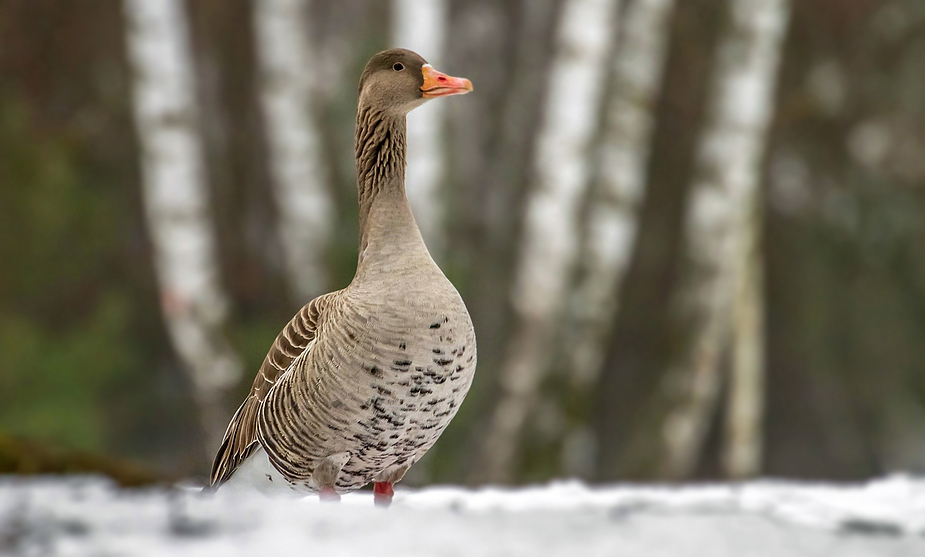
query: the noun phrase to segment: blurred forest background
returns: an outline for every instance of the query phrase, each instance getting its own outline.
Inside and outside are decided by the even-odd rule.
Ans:
[[[353,142],[357,80],[369,56],[390,46],[408,46],[447,73],[472,79],[475,93],[430,104],[409,117],[409,196],[433,255],[467,301],[479,339],[479,367],[471,393],[442,439],[406,482],[529,482],[570,475],[596,481],[712,479],[761,475],[848,480],[902,470],[925,472],[925,4],[920,0],[188,0],[100,0],[92,2],[0,0],[0,434],[127,459],[176,476],[205,477],[219,438],[277,332],[311,296],[348,284],[356,267],[357,221]],[[182,139],[173,153],[158,148],[171,132]],[[189,351],[194,338],[207,357]]]

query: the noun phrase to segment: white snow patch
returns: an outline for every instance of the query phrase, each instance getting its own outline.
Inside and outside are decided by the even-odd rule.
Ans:
[[[191,488],[123,490],[100,478],[34,478],[0,477],[0,555],[44,556],[123,555],[141,556],[170,555],[326,555],[426,556],[513,555],[767,556],[834,555],[844,556],[925,555],[925,480],[893,477],[858,485],[800,484],[772,481],[745,484],[680,487],[615,486],[591,487],[572,481],[534,487],[469,489],[449,487],[397,491],[391,510],[374,509],[369,491],[344,496],[342,504],[321,504],[315,499],[272,499],[258,493],[203,495]]]

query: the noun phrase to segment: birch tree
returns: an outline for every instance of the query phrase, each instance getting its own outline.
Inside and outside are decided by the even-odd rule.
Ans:
[[[204,449],[210,454],[220,439],[227,417],[223,403],[225,392],[236,384],[243,372],[239,360],[223,336],[229,305],[219,277],[216,240],[212,226],[198,126],[198,113],[186,15],[181,0],[124,0],[129,59],[134,72],[134,111],[142,152],[142,186],[146,217],[152,244],[164,318],[173,345],[189,373],[209,446]]]
[[[550,348],[562,310],[569,276],[574,264],[578,241],[578,207],[588,181],[588,152],[596,127],[605,79],[606,55],[618,7],[618,0],[569,0],[564,3],[557,33],[555,54],[549,70],[549,87],[535,158],[534,183],[526,201],[523,236],[512,297],[512,303],[517,320],[500,373],[501,394],[484,441],[477,470],[489,481],[504,481],[509,477],[517,450],[519,434],[528,415],[552,352]]]
[[[319,135],[311,117],[312,78],[316,73],[307,34],[308,0],[255,0],[254,14],[257,55],[260,67],[259,94],[267,131],[274,196],[279,210],[279,230],[290,288],[298,300],[307,300],[329,289],[325,256],[333,226],[334,208],[328,185],[327,169],[321,162]]]
[[[613,62],[614,84],[605,119],[600,148],[599,184],[587,223],[587,241],[582,258],[583,275],[570,306],[573,337],[569,345],[570,369],[578,381],[586,384],[593,381],[601,364],[602,342],[617,309],[616,292],[625,273],[636,238],[638,211],[643,199],[654,118],[667,51],[669,18],[674,6],[674,0],[633,0],[626,9],[621,37]]]
[[[747,478],[758,474],[763,453],[762,434],[762,419],[764,407],[764,340],[763,267],[760,248],[761,204],[756,202],[749,208],[750,218],[740,242],[740,252],[737,258],[739,280],[736,288],[732,319],[732,371],[728,393],[728,403],[723,463],[727,475],[732,478]]]
[[[647,179],[646,173],[655,118],[655,106],[658,100],[667,54],[670,18],[675,0],[634,0],[626,7],[612,66],[613,78],[612,91],[608,100],[600,143],[599,177],[586,225],[585,244],[582,248],[580,280],[569,302],[568,326],[563,329],[568,336],[564,345],[568,372],[575,387],[584,390],[594,383],[602,364],[604,343],[618,310],[617,296],[635,244],[639,212]],[[587,452],[593,449],[593,436],[586,425],[571,428],[566,434],[562,450],[562,470],[571,475],[590,475],[593,460]]]
[[[689,476],[699,455],[720,385],[720,360],[729,338],[735,291],[748,287],[743,259],[750,248],[742,243],[755,236],[758,220],[752,217],[759,192],[761,161],[764,153],[782,42],[788,18],[788,0],[732,0],[729,25],[719,42],[717,64],[713,73],[707,120],[697,153],[695,176],[685,223],[685,268],[678,301],[679,319],[691,333],[689,341],[666,371],[667,413],[663,424],[664,458],[660,459],[664,477],[677,478]],[[748,358],[760,360],[762,356],[752,354]]]
[[[439,260],[445,246],[444,225],[444,213],[440,190],[445,165],[444,150],[441,142],[445,103],[428,103],[407,115],[408,160],[407,165],[406,188],[415,218],[431,253]],[[395,47],[407,48],[420,54],[432,65],[439,69],[444,55],[444,39],[446,35],[447,9],[447,0],[394,0],[392,6],[392,42]]]

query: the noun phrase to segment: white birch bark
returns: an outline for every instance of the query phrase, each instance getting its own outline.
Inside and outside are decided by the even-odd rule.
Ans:
[[[134,110],[142,152],[142,189],[148,228],[152,243],[164,317],[171,341],[190,374],[207,438],[217,443],[224,429],[226,416],[222,401],[224,391],[235,385],[242,375],[241,363],[222,335],[229,305],[221,284],[216,241],[211,221],[201,141],[198,131],[198,113],[186,15],[181,0],[124,0],[129,58],[134,72]]]
[[[668,48],[670,17],[675,5],[674,0],[634,0],[626,7],[613,60],[613,90],[607,105],[600,143],[599,180],[586,226],[586,243],[581,251],[581,279],[570,300],[565,352],[570,380],[576,387],[585,389],[594,384],[600,372],[606,339],[619,309],[617,295],[626,272],[636,240],[639,211],[644,198],[651,141],[655,120],[655,107],[659,97]],[[568,476],[589,477],[594,473],[595,437],[586,425],[566,431],[562,448],[562,471]]]
[[[274,196],[279,210],[279,230],[290,288],[298,300],[308,300],[329,289],[325,257],[333,225],[334,207],[328,185],[327,171],[321,160],[319,135],[311,116],[312,78],[316,73],[307,33],[308,0],[255,0],[254,16],[257,56],[260,68],[259,95],[267,129]]]
[[[445,164],[442,129],[445,121],[444,110],[446,103],[438,102],[429,102],[409,114],[407,118],[407,159],[406,191],[417,223],[431,253],[437,261],[441,260],[445,245],[445,214],[440,191]],[[437,69],[443,71],[442,62],[447,23],[447,0],[392,0],[392,42],[395,47],[407,48],[418,53]]]
[[[721,381],[719,363],[729,335],[733,299],[741,277],[742,241],[756,221],[749,216],[758,194],[761,166],[772,109],[773,93],[789,8],[787,0],[732,0],[730,24],[720,39],[717,64],[714,71],[707,123],[698,149],[695,174],[685,225],[686,268],[679,301],[680,314],[692,333],[689,344],[667,371],[669,409],[662,431],[665,451],[662,474],[677,479],[689,475],[700,452]]]
[[[578,239],[578,207],[588,183],[588,152],[597,125],[606,71],[606,57],[618,10],[618,0],[567,0],[563,7],[556,38],[557,44],[549,75],[549,89],[535,157],[534,184],[527,197],[522,244],[512,296],[517,322],[501,371],[502,393],[483,444],[478,471],[489,481],[507,480],[516,456],[520,432],[533,403],[552,352],[550,348],[564,304],[569,275],[574,265]]]
[[[670,16],[674,7],[674,0],[633,0],[626,9],[621,27],[621,36],[613,64],[614,88],[607,110],[601,142],[600,180],[587,224],[587,244],[583,252],[583,277],[570,304],[573,337],[569,345],[570,373],[579,384],[592,384],[601,366],[603,341],[617,310],[616,293],[625,274],[636,238],[638,212],[643,199],[654,119],[667,53]]]
[[[730,478],[742,479],[756,476],[760,473],[763,450],[763,437],[762,432],[765,388],[764,375],[764,329],[763,268],[760,247],[761,212],[757,203],[748,211],[751,215],[741,242],[741,252],[738,257],[737,283],[732,319],[732,362],[726,422],[726,434],[723,459],[724,468]]]

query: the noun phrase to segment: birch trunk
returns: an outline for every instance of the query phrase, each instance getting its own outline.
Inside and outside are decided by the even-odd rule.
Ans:
[[[242,372],[241,364],[221,332],[227,317],[228,303],[220,281],[216,239],[212,227],[198,125],[198,114],[186,16],[181,0],[124,0],[129,58],[134,72],[134,109],[142,152],[142,187],[147,221],[152,243],[164,317],[171,341],[190,375],[209,446],[205,448],[209,455],[220,440],[227,418],[223,402],[226,391],[237,384]]]
[[[748,237],[756,220],[749,218],[758,194],[761,166],[772,109],[773,92],[788,13],[787,0],[733,0],[730,24],[720,41],[707,122],[697,155],[696,169],[685,226],[686,258],[685,283],[681,285],[678,307],[682,321],[691,333],[688,344],[667,370],[666,383],[668,407],[663,428],[664,456],[661,460],[661,474],[669,479],[690,476],[699,455],[721,383],[719,364],[729,336],[733,298],[742,279],[743,238]]]
[[[307,33],[308,0],[257,0],[254,4],[254,16],[257,57],[260,67],[259,94],[268,136],[270,168],[273,180],[273,192],[279,211],[279,230],[290,288],[297,300],[308,300],[329,289],[325,258],[333,224],[334,207],[329,189],[326,169],[321,161],[319,136],[311,116],[312,76],[316,75]]]
[[[626,7],[613,63],[613,89],[608,103],[600,145],[599,182],[590,211],[582,254],[580,281],[570,301],[565,352],[570,380],[578,389],[587,389],[598,377],[603,359],[604,344],[618,311],[618,293],[635,245],[639,212],[647,179],[646,173],[655,118],[655,106],[658,100],[667,54],[670,16],[674,7],[674,0],[634,0]],[[593,476],[594,436],[587,426],[573,428],[565,434],[562,450],[562,469],[568,476]]]
[[[597,123],[604,82],[606,56],[619,0],[567,0],[564,4],[556,39],[556,49],[550,70],[549,87],[535,158],[533,190],[527,196],[522,244],[512,296],[516,325],[501,370],[501,396],[483,444],[477,469],[481,480],[504,481],[509,478],[517,451],[520,432],[527,417],[552,353],[550,349],[563,306],[569,276],[573,267],[578,240],[578,207],[588,181],[588,154]]]
[[[750,218],[743,233],[738,261],[740,268],[737,272],[739,278],[736,290],[732,321],[732,364],[728,400],[724,461],[725,472],[730,478],[742,479],[756,476],[760,473],[763,450],[763,437],[762,433],[765,392],[764,385],[764,338],[763,269],[760,244],[760,232],[762,224],[760,204],[756,202],[750,209]]]
[[[517,14],[495,0],[472,0],[461,4],[453,13],[448,42],[453,68],[464,68],[463,74],[471,77],[479,91],[461,103],[447,103],[447,116],[453,132],[448,138],[452,143],[447,178],[447,198],[455,212],[455,218],[447,223],[456,233],[449,239],[455,244],[454,260],[464,262],[479,262],[478,269],[473,268],[467,289],[474,305],[470,307],[479,331],[479,360],[484,368],[499,369],[507,344],[509,294],[514,275],[520,221],[512,216],[522,209],[527,184],[532,177],[529,163],[545,96],[547,72],[552,56],[557,15],[556,0],[533,0],[521,3]],[[481,446],[481,432],[474,432],[473,446]],[[487,406],[495,401],[481,396]],[[493,60],[492,65],[484,64],[481,60]]]
[[[434,102],[425,104],[407,115],[407,157],[406,190],[416,220],[430,252],[437,261],[441,261],[445,246],[444,210],[440,191],[445,165],[442,127],[445,120],[444,111],[445,103]],[[437,69],[442,69],[447,22],[447,0],[394,0],[392,12],[392,42],[395,47],[407,48],[418,53]]]
[[[643,199],[655,110],[667,54],[669,18],[674,6],[674,0],[635,0],[627,7],[620,40],[614,60],[614,86],[607,112],[602,136],[599,187],[589,215],[587,237],[582,263],[584,273],[571,303],[573,340],[569,343],[570,371],[578,382],[588,385],[594,381],[601,365],[603,341],[617,310],[617,294],[636,239],[638,212]]]

